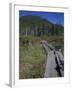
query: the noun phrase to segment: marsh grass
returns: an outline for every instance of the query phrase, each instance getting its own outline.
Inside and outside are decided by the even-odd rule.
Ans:
[[[43,52],[42,48],[41,47],[37,42],[36,44],[32,45],[30,45],[26,48],[25,46],[21,47],[20,47],[19,51],[20,49],[20,56],[19,57],[20,59],[19,64],[20,62],[19,66],[20,67],[19,70],[20,68],[19,72],[20,70],[19,74],[20,72],[19,76],[20,74],[19,78],[21,79],[30,78],[40,78],[44,77],[45,68],[46,56]]]
[[[40,37],[26,36],[28,37],[24,36],[20,36],[20,40],[19,38],[20,42],[19,51],[19,79],[23,79],[36,78],[43,78],[44,76],[46,64],[47,56],[45,52],[44,52],[42,47],[40,45],[40,40],[45,40],[50,43],[55,47],[58,49],[61,48],[63,52],[64,45],[63,36],[47,36],[49,37],[45,36]]]

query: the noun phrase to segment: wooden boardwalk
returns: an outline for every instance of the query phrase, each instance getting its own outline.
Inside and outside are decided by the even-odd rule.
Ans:
[[[56,51],[56,49],[51,45],[47,43],[48,42],[44,40],[40,42],[45,50],[48,54],[47,57],[47,61],[46,66],[45,73],[44,77],[46,78],[51,77],[63,77],[64,75],[64,61],[62,53],[60,51]]]

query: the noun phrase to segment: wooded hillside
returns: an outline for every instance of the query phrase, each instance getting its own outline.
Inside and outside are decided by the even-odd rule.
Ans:
[[[48,35],[46,36],[51,35],[63,35],[64,29],[64,27],[58,24],[50,23],[52,22],[48,21],[47,20],[42,18],[38,16],[23,16],[19,18],[19,23],[20,21],[19,28],[20,34],[23,35],[28,36],[26,35],[37,36]]]

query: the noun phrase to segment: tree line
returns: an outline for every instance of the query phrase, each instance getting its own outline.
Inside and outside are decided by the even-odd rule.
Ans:
[[[20,23],[19,29],[21,30],[19,30],[21,35],[25,35],[26,36],[31,35],[32,36],[36,36],[49,35],[63,35],[64,31],[64,27],[60,25],[56,24],[49,24],[45,23],[47,24],[42,24],[38,25],[34,24],[27,25],[26,27],[22,27]]]

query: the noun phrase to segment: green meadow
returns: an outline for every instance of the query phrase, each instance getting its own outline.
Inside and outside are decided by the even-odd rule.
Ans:
[[[26,36],[28,37],[24,36],[21,36],[20,39],[19,55],[19,78],[21,79],[36,78],[43,78],[44,77],[45,69],[46,64],[47,56],[46,52],[45,52],[40,44],[40,41],[44,39],[45,40],[47,41],[57,48],[61,48],[63,51],[63,37],[61,36],[56,37],[58,36],[52,36],[48,37],[44,36],[45,37],[41,36],[43,37],[38,37]],[[24,43],[22,42],[25,41]]]

